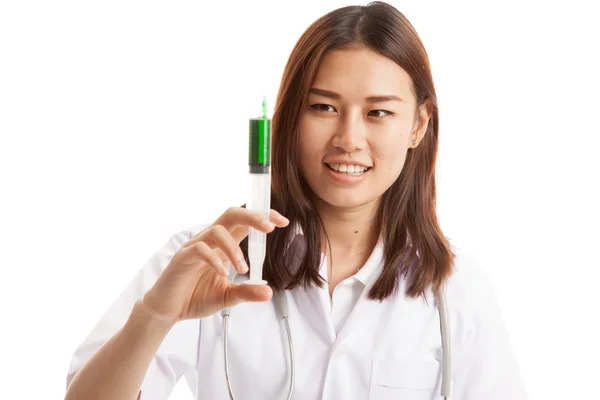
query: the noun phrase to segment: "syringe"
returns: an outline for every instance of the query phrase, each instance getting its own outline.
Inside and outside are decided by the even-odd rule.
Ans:
[[[269,219],[271,193],[270,160],[271,138],[271,121],[267,116],[266,98],[263,98],[262,107],[262,117],[249,120],[249,152],[250,198],[245,207],[261,214],[265,219]],[[250,276],[245,283],[252,284],[266,284],[267,282],[262,279],[264,262],[266,253],[266,234],[252,227],[249,230],[248,249]]]

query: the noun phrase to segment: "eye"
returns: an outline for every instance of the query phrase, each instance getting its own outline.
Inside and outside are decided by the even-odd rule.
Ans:
[[[368,113],[368,116],[381,117],[389,116],[394,115],[394,113],[386,110],[373,110]]]
[[[329,112],[336,112],[336,110],[333,106],[325,104],[314,104],[310,106],[310,107],[318,111]]]

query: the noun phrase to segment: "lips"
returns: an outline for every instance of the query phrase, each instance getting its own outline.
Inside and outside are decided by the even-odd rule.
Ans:
[[[346,185],[350,185],[357,184],[363,181],[370,174],[371,168],[369,167],[360,166],[359,169],[360,172],[348,172],[348,166],[345,164],[341,164],[346,166],[346,170],[347,171],[343,172],[339,170],[344,168],[339,164],[335,165],[325,163],[329,177],[338,184]],[[337,166],[338,170],[334,169]],[[349,165],[355,165],[354,163]]]

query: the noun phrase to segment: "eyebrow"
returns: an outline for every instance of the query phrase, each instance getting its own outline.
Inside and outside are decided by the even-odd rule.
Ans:
[[[400,97],[393,95],[379,95],[377,96],[370,96],[365,98],[365,100],[371,103],[374,103],[390,101],[397,101],[404,102]],[[311,93],[338,100],[341,98],[340,94],[327,90],[315,88],[310,88],[309,93]]]

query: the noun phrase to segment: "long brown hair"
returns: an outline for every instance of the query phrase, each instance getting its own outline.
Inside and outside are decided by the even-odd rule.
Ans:
[[[321,286],[325,283],[319,274],[321,255],[321,233],[325,228],[309,196],[310,189],[299,172],[299,121],[307,105],[308,93],[321,60],[328,51],[361,44],[394,61],[411,76],[418,105],[427,99],[431,102],[432,112],[425,136],[417,147],[409,150],[401,174],[381,198],[376,221],[381,230],[384,247],[384,268],[368,294],[371,299],[382,300],[397,292],[401,277],[409,277],[406,295],[412,297],[423,296],[429,287],[436,293],[452,271],[454,255],[439,226],[436,214],[436,195],[435,170],[438,145],[438,112],[437,101],[427,53],[417,33],[405,16],[392,6],[382,2],[373,2],[366,6],[350,6],[337,9],[318,19],[300,37],[289,58],[283,74],[272,121],[272,208],[276,209],[290,220],[290,225],[268,235],[267,244],[268,251],[263,270],[264,277],[275,289],[292,289],[300,285],[307,287],[313,284]],[[303,232],[301,244],[295,236],[295,224],[299,224]],[[247,257],[247,240],[241,245]]]

